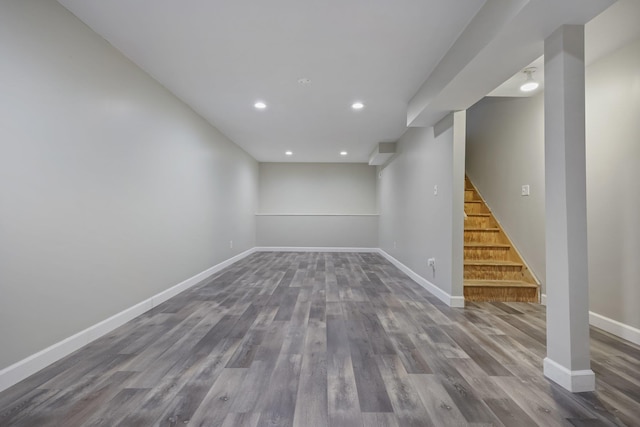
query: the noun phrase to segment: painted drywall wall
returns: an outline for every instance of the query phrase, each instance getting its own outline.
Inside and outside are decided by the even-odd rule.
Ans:
[[[453,151],[454,130],[450,125],[445,131],[436,135],[433,127],[425,128],[409,128],[397,143],[398,154],[381,172],[378,183],[379,205],[380,214],[379,241],[380,248],[420,276],[433,284],[449,295],[461,295],[462,286],[452,286],[453,244]],[[436,258],[435,270],[427,265],[427,258]],[[437,196],[433,191],[437,185]]]
[[[229,258],[255,246],[255,211],[257,204],[258,163],[84,25],[55,1],[36,0],[0,2],[0,245],[0,369],[18,361]]]
[[[640,40],[635,40],[615,52],[588,65],[586,69],[586,144],[587,210],[590,300],[590,310],[599,315],[640,329],[640,280],[640,266],[637,261],[640,257],[640,225],[637,220],[640,209],[640,192],[636,189],[640,178],[640,146],[638,140],[640,133]],[[544,281],[544,133],[542,96],[529,99],[505,99],[483,102],[468,110],[467,171],[537,275]],[[531,197],[520,197],[521,184],[531,184]]]
[[[468,110],[467,132],[466,170],[469,177],[480,193],[531,270],[541,283],[543,293],[545,293],[545,263],[544,144],[544,98],[542,94],[529,98],[486,98]],[[521,196],[522,185],[529,185],[530,196]]]
[[[608,56],[588,66],[586,70],[586,100],[587,216],[589,263],[590,307],[593,312],[640,329],[640,221],[640,166],[640,38]]]
[[[378,215],[299,215],[287,216],[279,215],[256,216],[257,236],[257,245],[261,247],[324,248],[377,248]]]
[[[259,163],[259,212],[263,213],[346,214],[369,214],[376,213],[376,168],[367,164],[349,163]]]
[[[257,245],[265,247],[360,247],[370,248],[377,247],[376,168],[365,164],[333,163],[259,163],[259,208],[257,218]]]

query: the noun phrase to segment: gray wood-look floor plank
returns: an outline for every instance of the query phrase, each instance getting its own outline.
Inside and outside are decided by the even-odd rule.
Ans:
[[[363,413],[362,416],[364,425],[367,427],[400,427],[400,426],[395,415],[391,413]]]
[[[321,353],[307,353],[303,354],[301,371],[306,373],[306,375],[301,375],[299,383],[295,407],[293,426],[302,427],[312,426],[325,427],[328,425],[328,408],[327,391],[328,387],[327,380],[327,354],[323,352]]]
[[[427,412],[411,382],[409,376],[405,370],[399,357],[395,355],[380,355],[376,357],[384,381],[386,386],[389,391],[389,395],[395,414],[400,425],[412,427],[431,426],[435,426]]]
[[[465,333],[458,325],[454,325],[450,326],[445,326],[442,328],[470,358],[472,358],[489,376],[509,376],[512,374],[486,350],[484,346],[478,345],[478,341]]]
[[[494,380],[495,377],[489,376],[472,358],[460,358],[458,359],[452,359],[448,361],[466,381],[473,390],[478,398],[483,400],[488,399],[498,399],[507,398],[508,394],[500,387],[496,383]]]
[[[271,373],[273,368],[269,362],[263,361],[254,361],[248,369],[246,374],[242,382],[237,388],[237,394],[231,405],[230,411],[234,413],[246,413],[251,412],[256,413],[260,413],[265,396],[268,392]]]
[[[16,401],[14,405],[6,407],[0,415],[0,425],[18,425],[25,419],[37,420],[42,417],[45,412],[41,410],[45,405],[49,405],[61,392],[60,390],[40,389],[36,389],[31,392],[24,395],[20,401]]]
[[[393,411],[386,387],[383,380],[376,362],[374,354],[364,331],[364,327],[353,320],[348,320],[347,325],[348,337],[350,342],[351,356],[354,373],[361,410],[364,412],[391,412]]]
[[[361,412],[358,399],[357,388],[350,355],[346,354],[336,353],[328,355],[327,380],[328,416],[330,425],[335,426],[351,426],[362,427],[362,421]]]
[[[227,364],[226,368],[248,368],[252,363],[258,348],[264,338],[265,333],[263,330],[255,329],[247,332],[242,340],[240,344]]]
[[[61,390],[37,408],[33,408],[32,415],[37,417],[41,412],[54,413],[60,415],[71,411],[72,407],[77,409],[74,405],[80,400],[89,396],[94,396],[107,386],[113,384],[113,378],[124,379],[130,380],[133,373],[126,371],[118,371],[117,367],[123,355],[117,355],[112,358],[110,362],[100,369],[94,370],[92,374],[88,374],[80,379],[69,387]],[[30,418],[27,418],[25,424],[28,425]],[[0,418],[1,423],[2,417]]]
[[[532,420],[515,402],[509,398],[504,398],[500,399],[484,399],[485,403],[500,420],[505,427],[536,427],[537,423]]]
[[[279,359],[274,369],[269,382],[268,394],[264,396],[264,403],[259,421],[257,426],[270,426],[287,427],[293,425],[301,365],[302,355],[293,355],[283,354]]]
[[[72,404],[66,407],[57,407],[53,409],[59,414],[59,420],[51,424],[48,419],[46,425],[84,425],[88,419],[104,405],[110,401],[118,392],[123,383],[126,384],[126,380],[131,377],[135,373],[124,371],[120,371],[114,373],[106,379],[102,381],[96,381],[97,385],[88,392],[84,393],[80,396],[76,396]]]
[[[256,427],[258,423],[260,414],[258,413],[227,413],[224,423],[223,422],[222,427]]]
[[[209,388],[198,404],[194,406],[188,401],[189,397],[188,392],[181,396],[185,403],[172,410],[166,411],[162,421],[166,426],[168,421],[174,425],[187,424],[193,426],[214,426],[223,424],[233,402],[238,396],[240,386],[244,379],[248,369],[238,368],[233,368],[229,369],[224,369]]]
[[[0,426],[164,426],[193,425],[233,427],[282,426],[390,427],[413,426],[534,426],[640,426],[640,347],[597,329],[591,328],[592,368],[596,372],[597,392],[572,394],[543,378],[542,361],[546,354],[545,306],[523,303],[469,303],[465,309],[449,308],[377,254],[301,252],[281,253],[257,252],[117,329],[0,394]]]
[[[227,374],[236,371],[229,369],[224,369],[233,353],[238,350],[231,346],[225,354],[208,357],[204,363],[200,364],[194,374],[182,386],[173,400],[169,404],[161,417],[161,425],[170,425],[190,420],[192,416],[201,405],[202,401],[210,390],[214,390],[217,383]],[[210,386],[214,383],[214,389]]]
[[[349,342],[346,329],[346,324],[342,316],[338,316],[328,315],[326,324],[327,346],[327,354],[333,354],[344,355],[349,356],[350,354]]]
[[[406,371],[410,374],[430,374],[432,371],[426,359],[418,349],[408,335],[403,333],[395,333],[389,335],[394,345],[396,352],[403,364]]]
[[[123,388],[114,398],[96,412],[86,424],[87,426],[96,427],[108,427],[122,425],[122,421],[129,413],[131,407],[136,407],[141,404],[143,400],[149,391],[148,389]]]
[[[632,426],[638,423],[638,403],[611,387],[606,383],[597,379],[597,397],[593,400],[597,400],[594,406],[602,406],[605,413],[604,417],[608,419],[612,419],[616,425],[623,425]],[[593,399],[594,393],[585,393],[584,399]]]
[[[467,424],[466,420],[454,402],[444,388],[440,380],[436,375],[430,374],[416,374],[409,376],[411,382],[430,417],[435,425],[443,427],[455,427]]]

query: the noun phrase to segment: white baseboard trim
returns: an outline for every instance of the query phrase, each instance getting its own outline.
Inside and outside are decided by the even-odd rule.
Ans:
[[[379,249],[375,248],[369,248],[347,247],[255,247],[256,251],[261,252],[345,252],[368,253],[377,253]]]
[[[640,329],[631,326],[590,311],[589,314],[589,323],[594,326],[638,345],[640,345]]]
[[[252,248],[218,264],[176,285],[114,315],[92,326],[46,348],[12,365],[0,370],[0,392],[6,389],[86,345],[176,295],[192,287],[225,268],[255,252],[257,248]]]
[[[543,372],[546,377],[573,393],[593,391],[595,390],[595,375],[592,369],[571,371],[548,357],[543,360]]]
[[[464,296],[452,296],[447,293],[432,283],[416,273],[408,267],[390,255],[382,249],[378,249],[377,252],[406,274],[413,280],[450,307],[464,307]]]
[[[465,301],[464,296],[450,296],[450,301],[449,306],[455,308],[464,308],[465,306]]]
[[[631,326],[591,311],[589,311],[589,324],[640,346],[640,329]],[[546,306],[546,294],[541,294],[541,303]]]

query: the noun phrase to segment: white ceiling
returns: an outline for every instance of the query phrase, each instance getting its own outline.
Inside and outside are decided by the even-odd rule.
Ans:
[[[530,97],[538,94],[544,90],[544,56],[541,56],[503,83],[487,95],[491,97]],[[527,77],[524,71],[524,69],[536,69],[532,74],[532,78],[539,83],[539,87],[536,90],[528,92],[522,92],[519,87],[526,81]]]
[[[609,5],[611,0],[364,0],[186,0],[59,0],[60,3],[259,161],[366,162],[377,142],[398,140],[408,125],[428,125],[450,110],[469,107],[542,53],[542,40],[562,23],[585,23]],[[356,99],[366,105],[360,112],[349,107]],[[262,112],[252,107],[257,99],[268,103]],[[299,78],[310,78],[311,84],[300,85]],[[342,149],[350,153],[343,158],[338,154]],[[294,156],[286,157],[284,151],[293,150]]]
[[[640,38],[640,0],[618,0],[616,3],[587,23],[585,27],[585,62],[589,64],[613,52],[633,40]],[[542,55],[488,94],[488,96],[503,97],[528,97],[536,95],[544,90],[544,57]],[[523,69],[536,68],[532,78],[541,84],[534,92],[522,92],[519,88],[526,79]]]

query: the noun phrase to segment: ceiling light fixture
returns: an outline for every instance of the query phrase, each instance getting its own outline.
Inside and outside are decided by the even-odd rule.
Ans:
[[[260,101],[259,101],[255,103],[254,106],[257,109],[264,109],[266,108],[266,104],[264,102]]]
[[[290,156],[294,153],[291,151],[287,151],[286,150],[285,155]]]
[[[349,153],[346,151],[341,151],[340,154],[341,156],[345,156]]]
[[[529,92],[533,91],[539,87],[539,83],[534,80],[532,76],[532,75],[536,70],[535,66],[530,68],[528,68],[523,71],[526,75],[527,77],[525,82],[520,86],[520,90],[524,92]]]
[[[357,110],[359,110],[363,108],[364,106],[365,105],[361,102],[354,102],[352,105],[352,109]]]

